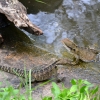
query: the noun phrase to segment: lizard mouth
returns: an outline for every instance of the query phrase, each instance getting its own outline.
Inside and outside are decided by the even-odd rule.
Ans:
[[[63,47],[64,46],[68,52],[72,52],[71,51],[72,48],[68,46],[67,47],[64,43]]]
[[[75,51],[72,47],[68,46],[66,46],[65,44],[63,45],[67,51],[71,54],[73,54],[73,51]]]

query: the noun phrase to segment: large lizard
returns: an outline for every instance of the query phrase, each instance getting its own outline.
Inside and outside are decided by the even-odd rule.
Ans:
[[[55,61],[53,61],[51,65],[51,63],[49,64],[45,64],[43,67],[43,65],[38,68],[38,67],[31,70],[31,82],[38,81],[43,81],[48,79],[53,75],[57,75],[57,68],[56,63],[59,61],[57,60]],[[28,78],[29,76],[29,70],[26,69],[24,70],[25,69],[15,68],[5,66],[1,66],[0,64],[0,70],[13,74],[23,78]]]
[[[58,70],[57,65],[63,65],[67,64],[76,65],[73,63],[74,62],[70,60],[66,58],[67,59],[56,59],[52,61],[48,64],[44,64],[40,66],[36,67],[32,69],[31,70],[31,82],[39,81],[43,81],[49,79],[53,76],[55,79],[56,80],[58,80],[57,73],[57,68]],[[0,65],[0,70],[7,72],[11,74],[13,74],[19,77],[22,77],[23,79],[27,78],[27,82],[29,79],[29,70],[25,69],[25,71],[23,67],[23,69],[21,68],[16,68],[4,66]]]
[[[71,52],[69,53],[71,53],[75,56],[76,60],[76,65],[79,61],[80,60],[81,60],[85,62],[91,62],[97,59],[96,58],[96,57],[99,52],[98,50],[88,48],[82,47],[80,47],[73,42],[67,38],[66,38],[62,40],[62,42],[67,50]]]

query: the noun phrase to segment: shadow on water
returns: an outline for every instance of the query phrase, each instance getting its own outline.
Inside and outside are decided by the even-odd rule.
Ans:
[[[25,52],[29,54],[33,54],[34,56],[38,56],[42,54],[40,53],[46,53],[46,52],[42,50],[37,50],[39,49],[35,47],[32,41],[31,39],[30,41],[30,39],[27,35],[17,28],[16,28],[11,22],[10,25],[4,28],[3,28],[0,30],[3,38],[4,38],[4,42],[2,46],[1,47],[2,49],[6,49],[10,50],[15,51],[18,53],[22,53]]]
[[[34,0],[30,0],[26,1],[22,0],[20,1],[26,6],[28,13],[34,13],[35,14],[39,12],[39,11],[50,12],[51,13],[55,11],[55,8],[56,10],[59,6],[59,4],[60,6],[63,0],[39,0],[45,3],[36,2],[38,1]]]

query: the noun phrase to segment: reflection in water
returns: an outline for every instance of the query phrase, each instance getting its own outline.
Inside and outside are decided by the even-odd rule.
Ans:
[[[28,1],[22,0],[20,1],[24,4],[27,9],[28,13],[34,13],[35,14],[39,12],[40,11],[53,13],[55,10],[56,9],[59,7],[59,4],[60,6],[63,0],[40,0],[45,3],[40,3],[36,1],[38,0],[30,0]]]
[[[36,40],[36,41],[35,43],[42,47],[44,47],[49,51],[56,52],[57,54],[61,52],[59,51],[62,46],[61,41],[62,38],[66,38],[67,37],[66,30],[62,29],[60,26],[59,20],[55,17],[55,14],[49,14],[44,12],[40,12],[36,15],[29,14],[29,16],[28,14],[30,20],[34,23],[38,25],[43,31],[44,35],[42,36],[37,37],[33,36],[30,37]],[[37,20],[34,20],[35,19]]]
[[[29,17],[31,21],[39,26],[43,31],[44,35],[44,38],[47,44],[48,42],[50,44],[54,42],[55,39],[56,41],[56,39],[60,34],[61,29],[59,25],[59,23],[57,19],[54,14],[47,14],[44,12],[40,12],[36,15],[34,15],[30,14]],[[37,20],[32,20],[35,19]],[[43,24],[40,24],[41,23]]]
[[[59,49],[60,50],[62,44],[60,43],[61,39],[67,37],[74,40],[77,43],[81,46],[89,46],[94,45],[98,47],[100,46],[98,44],[100,43],[99,36],[100,38],[99,31],[100,33],[99,28],[100,24],[99,23],[100,16],[99,9],[99,2],[100,1],[96,2],[92,0],[82,0],[78,1],[70,0],[63,0],[63,2],[61,6],[57,9],[56,8],[55,13],[39,12],[36,15],[30,14],[28,16],[32,22],[39,26],[43,31],[44,33],[44,35],[39,37],[35,37],[31,36],[37,41],[35,42],[39,45],[40,44],[39,41],[41,42],[41,45],[45,47],[44,44],[44,43],[51,44],[55,50],[55,45],[55,44],[60,46]],[[50,48],[49,49],[47,45],[47,47],[48,51]],[[58,49],[58,48],[56,49],[57,51]],[[53,51],[55,51],[54,49]]]

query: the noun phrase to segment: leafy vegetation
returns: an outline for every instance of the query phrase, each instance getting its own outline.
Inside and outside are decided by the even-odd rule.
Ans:
[[[0,100],[26,100],[24,95],[20,95],[22,94],[18,95],[19,93],[19,90],[17,89],[15,89],[11,86],[4,88],[0,88]]]
[[[66,88],[63,84],[61,90],[59,87],[56,83],[52,82],[52,86],[53,86],[51,89],[51,91],[53,95],[54,96],[47,96],[42,98],[42,100],[100,100],[100,96],[98,93],[97,95],[98,89],[97,85],[96,87],[95,87],[89,82],[88,81],[79,79],[80,80],[72,79],[71,82],[72,86],[70,88]],[[26,94],[20,94],[20,89],[15,89],[11,86],[3,88],[0,88],[0,100],[33,100],[32,97],[31,93],[32,94],[31,84],[30,82],[32,81],[29,82],[29,87],[25,90],[29,93],[26,98]]]
[[[22,83],[23,85],[25,85],[25,89],[27,90],[22,94],[20,93],[20,88],[19,89],[15,89],[13,86],[5,87],[5,88],[0,88],[0,100],[33,100],[31,94],[32,94],[32,89],[31,89],[31,70],[29,71],[29,76],[27,77],[26,70],[25,70],[25,76],[26,78],[25,78],[26,79],[24,84]],[[24,81],[20,77],[21,81]],[[29,82],[29,84],[27,84]],[[17,74],[16,72],[15,73]],[[18,75],[18,76],[20,76]],[[28,77],[30,77],[28,78]],[[28,80],[28,79],[30,79]],[[1,84],[2,84],[2,83]]]
[[[98,87],[93,87],[93,85],[89,82],[88,81],[79,79],[80,80],[72,79],[71,82],[72,85],[71,88],[65,88],[63,84],[62,89],[59,88],[57,84],[53,82],[52,84],[53,86],[51,89],[51,91],[54,96],[52,97],[48,96],[41,99],[44,100],[100,100],[100,96],[98,93],[97,95]]]

